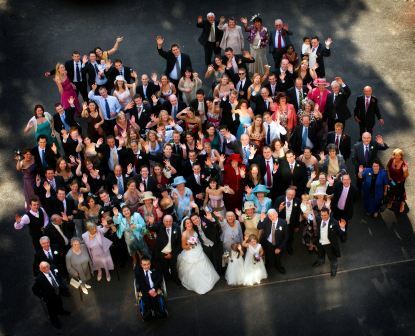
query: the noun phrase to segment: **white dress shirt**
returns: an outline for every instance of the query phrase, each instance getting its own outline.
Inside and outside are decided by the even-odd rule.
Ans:
[[[287,132],[285,128],[277,122],[275,121],[271,121],[271,123],[269,124],[266,122],[263,123],[263,126],[265,130],[265,139],[267,139],[268,133],[268,125],[270,125],[270,137],[271,142],[275,139],[281,139],[281,135],[283,135],[287,134]]]
[[[61,228],[60,225],[57,225],[53,223],[52,224],[56,229],[62,237],[64,239],[65,245],[68,245],[69,243],[69,239],[66,237]]]
[[[172,70],[169,74],[169,77],[176,80],[180,79],[181,75],[181,70],[180,72],[177,66],[177,62],[176,62]],[[182,63],[181,62],[181,54],[177,57],[175,57],[178,62],[181,68]]]
[[[329,224],[329,220],[325,221],[322,221],[320,227],[320,237],[319,241],[321,245],[327,245],[331,243],[329,239],[328,238],[328,232]],[[325,226],[324,223],[325,223],[326,223]],[[323,228],[323,224],[324,226]]]
[[[276,221],[272,223],[271,231],[267,239],[269,243],[270,242],[272,245],[272,235],[273,231],[276,231],[277,229],[277,221]],[[275,235],[275,232],[274,233]]]
[[[154,288],[154,284],[152,280],[151,274],[152,272],[150,270],[146,271],[144,269],[145,277],[147,273],[148,277],[149,283],[150,288]]]
[[[105,98],[99,95],[95,95],[94,90],[91,90],[88,94],[88,98],[96,102],[98,105],[100,109],[105,120],[114,120],[120,111],[121,111],[122,107],[116,97],[109,95]],[[110,109],[110,112],[114,112],[117,114],[116,115],[109,118],[107,116],[105,104],[105,100],[106,98]]]
[[[293,200],[291,200],[291,201],[286,198],[285,200],[285,204],[286,218],[287,224],[290,224],[290,219],[293,207]]]
[[[21,229],[26,225],[30,224],[30,219],[28,215],[26,214],[24,215],[23,215],[20,221],[21,222],[16,222],[14,223],[14,227],[16,230],[20,230]],[[49,219],[48,216],[43,208],[41,208],[38,210],[43,212],[44,219],[44,223],[43,227],[47,227],[45,226],[49,223]],[[39,212],[36,213],[31,210],[29,211],[34,217],[39,218],[40,215]]]

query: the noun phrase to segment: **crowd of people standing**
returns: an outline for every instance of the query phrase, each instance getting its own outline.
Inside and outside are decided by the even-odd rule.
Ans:
[[[61,98],[51,114],[41,105],[36,105],[24,133],[34,132],[34,146],[16,153],[16,169],[22,173],[26,213],[16,215],[14,227],[18,230],[28,227],[34,249],[34,294],[45,300],[53,325],[60,327],[58,314],[67,314],[59,295],[67,293],[68,284],[77,285],[87,295],[95,270],[97,281],[111,281],[111,271],[128,263],[129,256],[138,278],[149,288],[143,298],[151,301],[160,282],[149,270],[154,267],[162,273],[166,281],[173,281],[200,294],[210,291],[223,274],[229,285],[254,285],[266,278],[271,267],[286,274],[285,264],[300,239],[306,251],[315,256],[313,267],[324,265],[326,255],[330,262],[331,276],[336,277],[341,241],[346,241],[355,202],[361,193],[365,212],[376,219],[386,207],[400,213],[406,210],[405,181],[409,173],[403,150],[395,148],[385,166],[377,154],[389,148],[381,135],[373,133],[377,123],[384,125],[380,105],[370,86],[365,86],[356,100],[353,114],[349,108],[351,89],[346,79],[339,75],[327,82],[324,59],[332,56],[332,38],[322,40],[316,35],[305,36],[298,47],[292,40],[293,33],[281,19],[275,20],[273,28],[266,28],[259,14],[251,18],[216,17],[214,13],[196,18],[196,27],[202,31],[198,41],[204,48],[205,72],[200,74],[193,69],[190,55],[181,52],[179,44],[173,43],[166,49],[164,37],[157,35],[155,42],[158,55],[165,60],[165,71],[160,75],[153,73],[138,74],[120,59],[112,59],[124,41],[122,37],[117,38],[113,47],[106,51],[98,47],[83,55],[78,51],[73,52],[70,60],[58,64],[44,76],[53,78]],[[359,125],[360,137],[354,144],[346,131],[353,121]]]

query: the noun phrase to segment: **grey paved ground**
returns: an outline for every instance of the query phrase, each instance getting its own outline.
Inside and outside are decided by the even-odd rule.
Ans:
[[[377,129],[391,147],[399,146],[407,152],[413,176],[415,100],[413,88],[413,67],[415,9],[413,1],[287,1],[265,1],[247,2],[232,0],[226,2],[210,1],[208,5],[193,1],[94,1],[0,0],[0,104],[1,108],[0,141],[0,258],[0,335],[40,335],[53,334],[37,300],[31,294],[30,268],[32,261],[30,242],[27,232],[15,232],[12,227],[12,215],[22,208],[21,183],[13,168],[12,149],[33,143],[32,137],[22,137],[22,129],[29,118],[35,103],[42,103],[50,110],[59,97],[53,81],[44,79],[42,74],[58,61],[65,61],[75,47],[84,52],[98,45],[108,49],[117,35],[123,35],[125,39],[118,56],[140,73],[163,70],[164,62],[156,55],[154,38],[157,34],[165,35],[167,43],[178,41],[185,52],[190,54],[197,71],[202,71],[202,51],[197,39],[199,33],[194,25],[194,18],[212,9],[219,14],[241,16],[262,12],[266,26],[270,26],[273,19],[279,16],[287,20],[298,46],[303,35],[316,33],[322,37],[331,36],[334,40],[332,57],[326,59],[329,80],[339,73],[351,86],[353,94],[350,100],[350,108],[363,86],[370,83],[381,102],[386,125]],[[327,272],[328,268],[316,271],[310,267],[313,258],[302,250],[298,241],[295,256],[284,258],[288,273],[284,277],[273,274],[263,287],[230,289],[222,282],[209,295],[197,296],[173,285],[169,286],[171,318],[156,324],[144,325],[138,318],[132,295],[131,270],[120,270],[120,281],[99,284],[82,303],[76,295],[64,304],[74,312],[65,322],[63,334],[73,335],[88,332],[122,335],[140,332],[147,335],[162,335],[174,332],[180,335],[220,335],[234,333],[251,336],[257,332],[266,335],[331,335],[413,335],[415,306],[414,265],[415,248],[411,224],[415,223],[411,216],[397,216],[387,212],[381,220],[376,221],[364,217],[361,207],[357,204],[356,215],[351,227],[349,241],[342,246],[341,272],[335,280],[318,272]],[[408,184],[409,205],[413,204],[414,185],[412,177]],[[356,140],[356,127],[350,123],[347,129]]]

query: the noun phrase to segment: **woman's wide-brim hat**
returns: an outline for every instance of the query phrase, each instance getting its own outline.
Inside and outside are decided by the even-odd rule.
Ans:
[[[254,193],[268,193],[270,192],[265,185],[259,184],[251,191]]]
[[[128,83],[127,82],[124,77],[125,76],[119,75],[117,76],[116,77],[114,83],[114,84],[118,82],[116,81],[123,81],[124,83]]]
[[[255,202],[250,201],[246,201],[244,204],[243,210],[246,211],[248,209],[256,209],[256,207],[254,203]]]
[[[237,163],[241,163],[243,162],[240,154],[234,153],[230,155],[229,154],[228,161],[228,162],[235,161],[239,162]]]
[[[149,199],[153,200],[157,199],[156,198],[151,191],[145,191],[143,194],[142,201],[144,202],[145,200],[149,200]]]
[[[317,187],[315,193],[314,191],[313,197],[323,196],[327,197],[328,196],[324,187]]]
[[[186,184],[186,181],[183,176],[178,176],[174,178],[172,185],[173,186],[175,187],[181,184]]]
[[[325,78],[318,78],[314,80],[313,84],[316,86],[320,85],[324,85],[326,87],[330,86],[330,83],[327,82]]]

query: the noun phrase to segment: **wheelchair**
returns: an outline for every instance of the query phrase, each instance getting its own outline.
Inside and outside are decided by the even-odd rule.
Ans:
[[[162,288],[163,289],[159,289],[157,293],[158,307],[159,309],[157,310],[152,307],[147,307],[143,299],[143,295],[140,289],[136,280],[134,278],[134,291],[135,295],[136,303],[138,307],[140,316],[143,321],[148,321],[152,319],[159,318],[168,318],[168,312],[166,304],[167,292],[166,285],[163,277]]]

